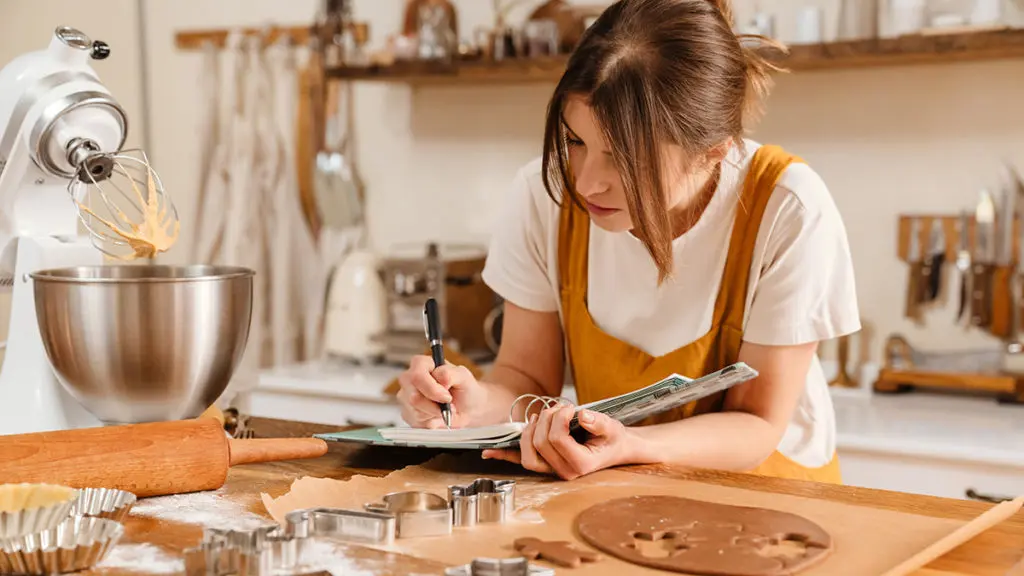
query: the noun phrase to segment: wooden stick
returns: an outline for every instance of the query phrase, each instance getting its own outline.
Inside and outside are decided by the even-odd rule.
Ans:
[[[983,532],[1008,519],[1018,512],[1024,505],[1024,496],[1008,501],[1006,501],[994,506],[987,511],[943,538],[927,547],[902,563],[886,572],[881,576],[906,576],[921,568],[955,548]]]

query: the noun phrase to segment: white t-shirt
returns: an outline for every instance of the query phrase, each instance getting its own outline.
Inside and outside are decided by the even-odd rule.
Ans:
[[[655,264],[641,242],[629,232],[611,233],[591,224],[589,239],[588,312],[603,331],[656,357],[682,347],[704,335],[710,329],[738,200],[750,161],[760,144],[747,140],[745,154],[735,146],[724,161],[719,186],[697,224],[673,242],[673,275],[659,288]],[[760,226],[752,262],[745,317],[744,341],[765,345],[793,345],[826,340],[857,331],[861,328],[850,253],[844,225],[824,181],[807,164],[797,163],[787,168],[769,201]],[[524,166],[516,176],[493,234],[483,280],[504,299],[528,310],[561,312],[558,261],[559,207],[547,194],[541,178],[541,161],[537,159]],[[835,450],[835,415],[824,374],[815,356],[806,379],[805,391],[778,448],[781,453],[806,467],[827,465]]]

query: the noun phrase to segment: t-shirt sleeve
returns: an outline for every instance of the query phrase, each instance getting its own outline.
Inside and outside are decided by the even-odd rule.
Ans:
[[[744,341],[765,345],[796,345],[832,339],[859,331],[861,327],[851,254],[844,224],[824,182],[807,165],[795,165],[788,170],[780,185],[788,185],[790,190],[776,190],[786,193],[766,243],[765,256],[753,297],[744,334]]]
[[[503,202],[503,208],[495,224],[482,277],[485,283],[502,298],[520,307],[536,311],[547,312],[557,311],[557,290],[550,279],[548,272],[550,221],[549,206],[539,206],[539,201],[550,201],[545,192],[532,190],[532,186],[543,186],[538,182],[530,182],[528,166],[517,174]],[[543,198],[536,197],[543,193]]]

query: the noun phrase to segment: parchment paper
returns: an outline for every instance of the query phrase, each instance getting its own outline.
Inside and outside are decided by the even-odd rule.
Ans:
[[[530,535],[546,540],[567,540],[585,548],[575,533],[574,518],[588,507],[607,500],[634,495],[670,495],[743,506],[757,506],[795,513],[819,524],[834,537],[835,551],[826,561],[802,573],[811,576],[869,576],[882,573],[957,528],[961,522],[793,496],[754,491],[612,470],[606,470],[569,482],[547,478],[517,476],[517,511],[513,520],[503,525],[485,524],[470,528],[454,528],[452,536],[397,540],[388,550],[453,565],[464,564],[477,557],[509,557],[515,555],[510,545],[515,538]],[[407,467],[380,479],[360,476],[344,481],[305,477],[295,481],[288,493],[276,499],[261,495],[267,511],[279,523],[289,511],[312,507],[360,508],[390,492],[421,490],[446,496],[450,484],[467,484],[481,475],[454,471],[464,464],[452,456],[442,456],[420,466]],[[571,573],[588,575],[661,574],[665,572],[641,568],[607,556],[599,562],[574,569]],[[512,477],[490,474],[492,478]]]

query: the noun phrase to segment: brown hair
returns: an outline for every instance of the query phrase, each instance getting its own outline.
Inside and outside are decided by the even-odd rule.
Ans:
[[[549,103],[546,120],[543,159],[543,179],[549,195],[558,203],[554,190],[568,191],[575,204],[581,204],[572,184],[567,152],[563,110],[569,96],[585,96],[603,131],[620,175],[637,237],[644,243],[659,270],[659,284],[672,270],[672,231],[662,173],[661,146],[667,142],[682,147],[691,170],[709,150],[731,138],[741,144],[745,122],[760,113],[760,102],[771,86],[770,72],[777,69],[758,52],[766,46],[784,50],[783,46],[761,37],[734,34],[729,0],[619,0],[606,9],[581,38]]]

